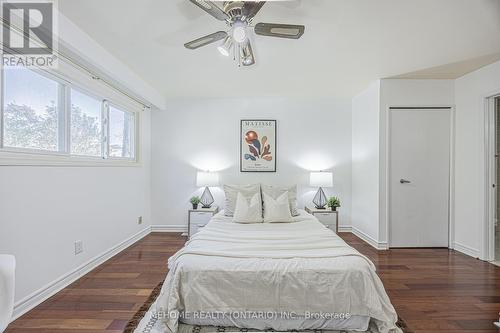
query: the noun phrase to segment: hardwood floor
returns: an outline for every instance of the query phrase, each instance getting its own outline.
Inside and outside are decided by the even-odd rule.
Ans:
[[[344,240],[371,259],[377,267],[377,271],[397,312],[414,332],[435,333],[439,332],[454,333],[464,332],[471,333],[487,333],[500,332],[492,323],[497,320],[500,309],[500,267],[475,259],[455,251],[444,249],[395,249],[387,251],[378,251],[352,234],[343,232],[341,235]]]
[[[114,257],[66,288],[11,324],[5,333],[99,333],[121,333],[127,323],[146,300],[154,287],[165,278],[167,271],[167,259],[184,245],[186,239],[179,234],[163,233],[153,233]]]
[[[442,249],[398,249],[387,251],[378,251],[350,233],[341,233],[342,238],[373,261],[397,312],[414,332],[421,333],[498,333],[492,322],[498,319],[500,308],[500,268],[453,251]],[[184,244],[185,238],[177,234],[153,233],[97,268],[11,324],[6,333],[120,333],[128,321],[146,300],[150,292],[167,274],[167,259]]]

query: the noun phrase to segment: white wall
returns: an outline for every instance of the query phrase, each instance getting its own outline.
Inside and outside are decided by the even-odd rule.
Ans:
[[[142,113],[142,127],[144,134],[142,140],[143,166],[134,167],[59,167],[27,166],[0,166],[0,253],[14,254],[17,260],[16,283],[16,303],[42,288],[143,229],[150,223],[150,139],[149,135],[150,113]],[[84,253],[74,256],[74,244],[75,240],[82,240],[84,244]],[[144,225],[138,225],[137,216],[144,216]]]
[[[350,226],[351,212],[351,101],[343,101],[314,99],[275,98],[271,99],[215,99],[174,101],[168,104],[166,111],[152,113],[152,141],[153,145],[152,164],[152,214],[153,224],[176,225],[186,225],[189,196],[202,193],[195,185],[196,170],[219,170],[221,183],[243,184],[248,183],[299,184],[299,207],[311,201],[316,189],[308,186],[310,170],[332,170],[334,175],[334,187],[326,191],[328,195],[338,195],[342,201],[340,212],[340,225]],[[240,119],[277,119],[277,173],[239,173],[239,149]],[[215,188],[214,195],[219,206],[223,205],[223,191]]]
[[[151,111],[145,111],[140,114],[141,128],[141,165],[134,167],[97,166],[93,167],[33,166],[0,166],[0,253],[15,254],[17,261],[15,301],[18,307],[17,315],[45,295],[53,290],[50,286],[82,265],[121,243],[150,225],[151,149]],[[78,56],[96,64],[97,74],[111,78],[134,95],[155,105],[164,106],[163,97],[118,60],[72,23],[60,16],[60,30],[61,46],[78,50]],[[117,101],[128,103],[137,109],[137,104],[98,81],[91,79],[89,74],[61,64],[57,72],[68,76],[72,82]],[[77,239],[84,242],[84,253],[74,256],[74,243]],[[143,224],[139,225],[136,219],[143,215]]]
[[[456,126],[455,177],[455,243],[471,253],[484,259],[486,255],[482,236],[484,232],[485,206],[485,137],[485,98],[491,96],[500,94],[500,61],[457,79],[455,83],[456,109],[456,117],[455,122]]]
[[[387,145],[388,131],[387,127],[388,121],[388,111],[389,107],[401,107],[405,106],[416,107],[454,106],[454,80],[429,80],[385,79],[381,80],[380,113],[380,203],[379,242],[388,242],[387,221],[388,217],[387,202],[387,163]]]
[[[384,79],[373,83],[364,91],[352,99],[352,136],[353,151],[352,210],[353,230],[377,247],[386,248],[388,240],[387,193],[386,187],[387,175],[386,161],[387,157],[387,134],[388,111],[389,107],[416,106],[454,106],[454,80],[418,80],[396,79]]]
[[[383,79],[380,84],[380,100],[377,106],[377,82],[353,99],[353,182],[352,215],[353,227],[359,229],[375,239],[379,242],[387,241],[386,158],[388,109],[392,106],[455,106],[454,132],[454,177],[451,207],[454,224],[451,246],[467,254],[486,259],[486,245],[483,241],[485,218],[485,108],[486,98],[500,94],[500,61],[454,80],[401,80]],[[368,145],[368,151],[375,152],[379,149],[380,168],[379,183],[370,185],[371,190],[378,188],[380,194],[379,201],[379,220],[374,222],[372,216],[369,225],[364,224],[360,216],[366,212],[366,207],[360,205],[359,199],[364,192],[359,190],[362,186],[361,178],[367,170],[359,167],[371,165],[360,163],[360,157]],[[379,114],[380,132],[379,146],[369,145],[368,134],[377,132],[373,126],[367,128],[366,119],[375,125],[370,113]],[[373,192],[370,200],[377,200]],[[374,229],[373,225],[378,225],[378,233]],[[371,207],[371,213],[376,212],[375,208]],[[373,156],[372,164],[377,157]]]
[[[114,85],[125,91],[129,94],[147,103],[155,106],[161,109],[165,107],[165,100],[164,96],[109,52],[75,24],[59,12],[58,17],[59,51],[77,61],[88,68],[95,71],[99,76],[108,80]]]
[[[352,105],[352,226],[354,230],[365,235],[377,243],[379,238],[379,151],[380,87],[380,81],[376,81],[369,86],[365,91],[353,98]]]

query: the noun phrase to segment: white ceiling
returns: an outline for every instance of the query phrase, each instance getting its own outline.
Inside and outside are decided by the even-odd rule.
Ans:
[[[362,90],[373,80],[402,75],[423,78],[422,70],[446,68],[443,78],[456,77],[500,57],[500,0],[300,0],[266,3],[253,22],[304,24],[306,28],[304,36],[298,40],[292,40],[255,36],[254,48],[258,64],[249,68],[238,68],[233,61],[220,55],[214,44],[193,51],[184,48],[182,43],[225,28],[225,23],[216,20],[186,0],[59,0],[60,11],[167,98],[200,97],[286,96],[307,97],[313,96],[350,97]],[[431,70],[432,79],[441,76]],[[452,69],[445,66],[454,63]]]
[[[491,64],[500,60],[500,53],[489,54],[489,55],[472,58],[462,61],[457,62],[434,67],[420,70],[391,77],[397,79],[455,79],[484,66]]]

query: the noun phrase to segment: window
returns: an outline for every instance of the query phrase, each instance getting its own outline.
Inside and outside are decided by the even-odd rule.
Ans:
[[[59,136],[60,118],[58,105],[59,97],[59,83],[32,71],[18,68],[19,69],[4,69],[4,83],[3,116],[4,135],[3,142],[4,147],[22,148],[43,150],[50,151],[58,151],[60,140]]]
[[[55,75],[49,74],[43,71],[34,71],[24,68],[3,68],[2,100],[0,114],[0,153],[10,152],[14,153],[18,152],[29,153],[36,158],[36,153],[41,151],[44,155],[57,153],[60,158],[66,158],[77,155],[80,162],[82,157],[97,158],[105,160],[109,158],[131,160],[135,160],[135,130],[136,114],[98,97],[92,93],[87,93]],[[10,159],[10,155],[3,155]]]
[[[122,157],[129,158],[134,156],[133,148],[133,143],[134,123],[133,114],[118,109],[113,106],[109,106],[109,156],[114,157]]]
[[[101,125],[102,101],[96,99],[71,88],[71,154],[93,156],[101,156],[102,139],[101,138]]]

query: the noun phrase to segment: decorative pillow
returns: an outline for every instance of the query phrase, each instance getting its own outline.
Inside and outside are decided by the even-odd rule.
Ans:
[[[274,198],[276,198],[283,194],[284,192],[288,192],[288,196],[291,214],[292,216],[296,216],[300,215],[297,208],[297,186],[295,185],[288,187],[274,186],[262,184],[261,185],[262,192],[267,194]],[[265,211],[265,206],[264,209]]]
[[[253,195],[250,200],[246,199],[241,192],[238,192],[236,205],[234,213],[233,221],[237,223],[263,223],[262,214],[262,201],[259,193]]]
[[[248,198],[252,198],[256,194],[260,194],[260,184],[256,184],[252,185],[224,185],[225,199],[224,216],[232,217],[234,214],[237,199],[237,195],[240,191],[244,197]]]
[[[263,193],[264,203],[264,223],[281,222],[292,222],[292,216],[290,210],[288,192],[285,192],[276,199],[272,198],[269,194]]]

